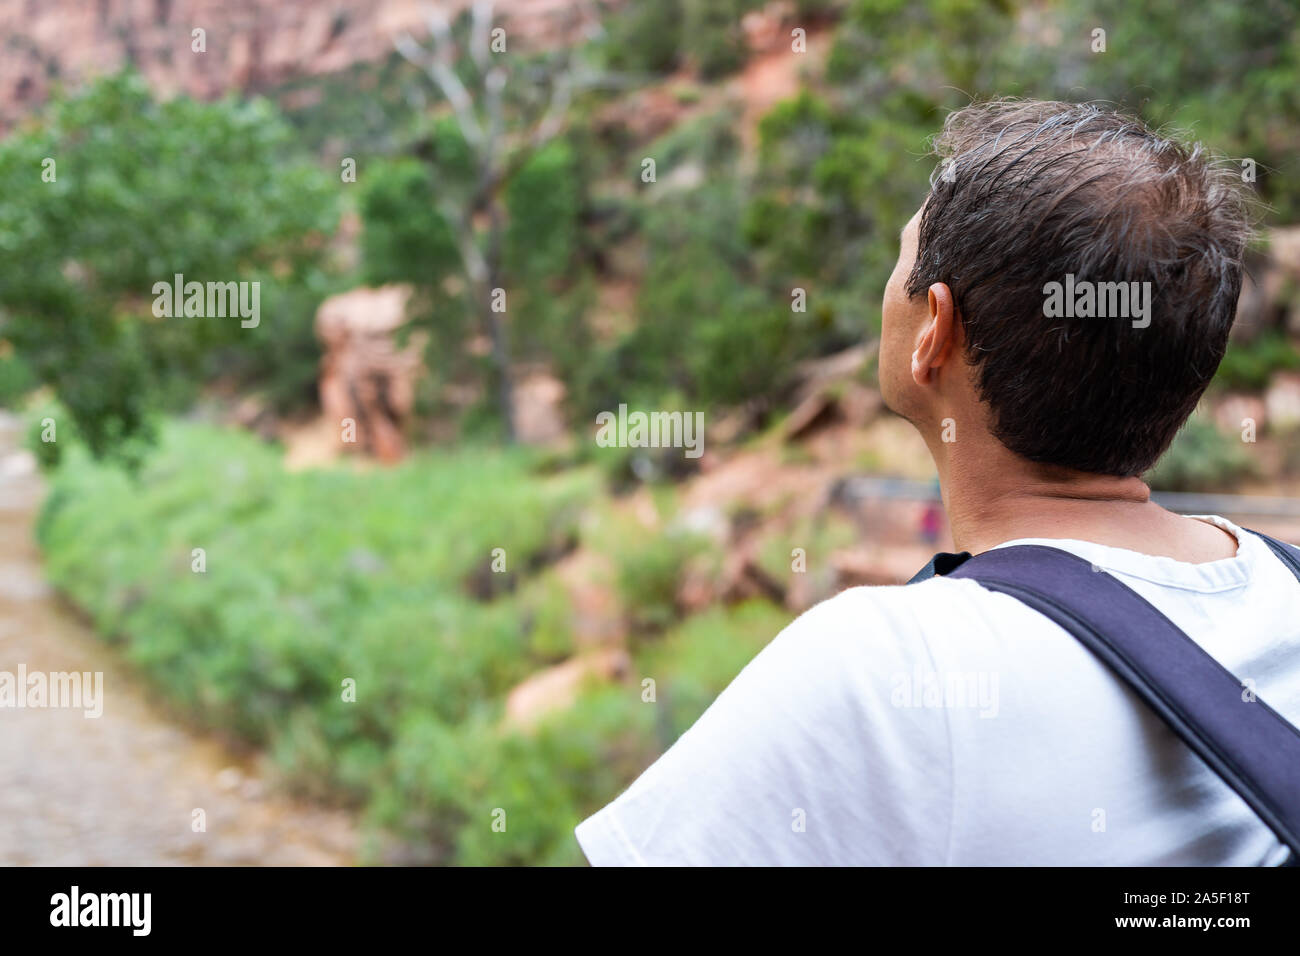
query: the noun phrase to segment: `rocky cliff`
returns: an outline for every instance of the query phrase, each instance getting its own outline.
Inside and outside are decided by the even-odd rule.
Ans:
[[[265,89],[294,77],[335,72],[356,63],[383,58],[393,53],[393,36],[404,29],[420,36],[428,3],[417,0],[0,0],[0,133],[44,102],[54,84],[73,82],[134,63],[162,95],[184,93],[200,98],[213,98],[229,90],[249,92]],[[503,0],[496,5],[504,13],[507,30],[526,39],[565,5],[564,0]],[[436,5],[452,16],[467,5],[467,0],[438,0]],[[202,45],[196,41],[195,30],[202,30]]]

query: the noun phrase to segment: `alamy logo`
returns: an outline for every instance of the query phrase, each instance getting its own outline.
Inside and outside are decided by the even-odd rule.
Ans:
[[[1043,288],[1045,299],[1043,309],[1044,315],[1049,318],[1133,318],[1132,328],[1145,328],[1150,325],[1151,285],[1150,281],[1136,282],[1106,282],[1076,281],[1074,274],[1067,274],[1064,282],[1049,282]]]
[[[999,712],[999,675],[995,672],[947,672],[923,671],[918,665],[912,673],[898,672],[892,675],[891,705],[897,708],[908,709],[975,709],[981,718],[996,718]]]
[[[50,925],[56,927],[131,927],[135,936],[149,936],[151,929],[151,893],[81,893],[78,886],[73,885],[69,893],[56,893],[51,898]]]
[[[103,672],[28,672],[24,663],[20,664],[17,673],[0,670],[0,708],[29,709],[82,709],[85,718],[99,718],[103,712]]]
[[[240,317],[242,328],[256,328],[260,322],[260,282],[235,281],[202,283],[197,281],[184,282],[183,274],[176,273],[171,284],[165,281],[156,282],[151,289],[155,297],[152,309],[154,316],[160,318],[185,317],[215,318]]]
[[[599,427],[596,437],[597,444],[602,447],[666,448],[683,447],[685,458],[700,458],[703,452],[703,412],[629,412],[627,404],[620,404],[617,414],[604,410],[595,417]]]

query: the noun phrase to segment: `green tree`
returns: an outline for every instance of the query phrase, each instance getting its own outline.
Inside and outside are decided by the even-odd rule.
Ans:
[[[37,380],[52,386],[79,433],[96,453],[123,449],[130,438],[147,433],[151,409],[179,384],[193,386],[215,371],[213,359],[224,350],[256,352],[281,339],[281,316],[265,314],[257,328],[242,328],[239,318],[155,318],[153,286],[181,273],[187,281],[231,282],[255,275],[291,285],[321,262],[324,236],[334,228],[337,192],[323,171],[292,159],[290,133],[267,101],[201,103],[185,98],[156,102],[140,75],[125,72],[100,80],[79,93],[55,98],[43,114],[0,143],[0,246],[6,261],[0,276],[0,334],[12,342]],[[300,315],[293,325],[300,339],[305,327]]]
[[[568,173],[572,162],[556,143],[565,130],[574,94],[596,83],[596,78],[579,60],[575,41],[555,52],[534,54],[510,48],[510,36],[494,23],[493,3],[481,0],[453,26],[436,8],[429,11],[429,48],[404,33],[397,38],[397,51],[427,74],[447,110],[434,118],[431,132],[416,143],[416,151],[430,164],[436,184],[433,208],[420,211],[441,217],[457,250],[458,274],[463,278],[471,314],[489,337],[498,408],[508,441],[515,437],[513,398],[509,279],[536,277],[538,267],[522,264],[540,253],[549,262],[563,264],[564,248],[555,246],[573,212],[572,187],[542,207],[510,187],[521,176],[527,189],[547,188]],[[563,11],[559,29],[571,38],[580,31],[581,10]],[[431,286],[445,276],[445,259],[432,259],[421,285]],[[511,219],[522,211],[525,226],[541,226],[549,235],[522,235]],[[511,251],[527,250],[512,269],[506,258]]]
[[[1210,4],[1198,6],[1193,16],[1179,0],[1157,0],[1137,6],[1118,0],[1099,0],[1087,15],[1063,5],[1061,9],[1062,36],[1085,39],[1097,25],[1106,28],[1107,53],[1094,55],[1079,41],[1073,46],[1089,96],[1116,101],[1152,124],[1191,128],[1195,137],[1239,162],[1249,159],[1254,163],[1246,177],[1269,205],[1273,221],[1294,222],[1300,218],[1300,8],[1293,0],[1267,0],[1246,4]]]

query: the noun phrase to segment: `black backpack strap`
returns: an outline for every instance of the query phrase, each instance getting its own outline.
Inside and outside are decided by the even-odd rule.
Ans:
[[[973,579],[987,589],[1008,594],[1053,620],[1107,664],[1150,708],[1247,803],[1292,852],[1292,862],[1300,858],[1300,732],[1260,699],[1244,700],[1241,682],[1148,602],[1109,573],[1094,570],[1089,561],[1059,549],[1036,545],[1016,545],[984,552],[960,564],[948,577]]]

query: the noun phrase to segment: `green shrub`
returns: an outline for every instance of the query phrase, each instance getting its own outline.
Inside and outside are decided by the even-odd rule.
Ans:
[[[671,72],[678,66],[681,54],[683,0],[633,0],[605,20],[607,35],[604,47],[606,61],[610,68],[621,72],[658,74]]]
[[[26,412],[26,430],[23,444],[34,456],[40,468],[47,471],[56,467],[60,462],[63,450],[75,442],[75,429],[71,420],[56,401],[35,402]]]
[[[762,5],[758,0],[632,0],[606,19],[605,61],[611,69],[629,73],[665,74],[674,71],[686,57],[705,79],[715,80],[739,69],[747,58],[748,51],[740,23],[746,12]]]
[[[704,409],[756,398],[771,399],[779,395],[797,361],[821,343],[807,332],[816,315],[791,311],[791,287],[770,285],[751,272],[746,245],[740,233],[741,197],[733,183],[720,182],[662,198],[647,207],[643,223],[649,260],[636,306],[642,321],[613,342],[596,349],[575,373],[572,401],[579,420],[625,403],[661,408],[668,399],[681,403],[670,407]]]
[[[509,222],[506,234],[506,259],[515,275],[529,279],[554,276],[563,272],[569,267],[577,245],[577,218],[581,201],[575,158],[572,149],[564,141],[554,141],[532,156],[510,180],[506,188],[506,203],[509,213]]]
[[[1153,489],[1175,491],[1236,491],[1238,481],[1256,474],[1256,463],[1237,436],[1220,432],[1212,422],[1194,415],[1178,434],[1170,448],[1146,477]]]
[[[748,52],[740,21],[745,12],[756,4],[745,0],[685,0],[682,27],[685,48],[702,77],[708,80],[715,80],[737,70],[744,64]]]
[[[638,541],[618,558],[617,589],[627,614],[629,626],[634,633],[648,635],[659,633],[677,621],[681,614],[677,599],[678,588],[688,562],[705,549],[706,543],[697,536],[687,533],[667,533]]]
[[[389,756],[393,770],[383,781],[373,805],[374,818],[390,829],[422,833],[421,861],[467,865],[500,864],[580,864],[583,857],[570,832],[579,821],[613,798],[691,725],[752,657],[788,623],[789,614],[768,604],[753,602],[732,608],[715,608],[688,621],[636,655],[629,681],[620,684],[592,686],[580,695],[573,707],[553,714],[533,734],[500,733],[484,720],[453,729],[416,716],[404,724]],[[506,833],[492,831],[495,811],[505,811]],[[654,681],[654,700],[646,700],[646,679]]]
[[[73,94],[56,96],[36,120],[22,125],[0,143],[0,245],[6,257],[0,296],[5,336],[40,383],[51,386],[87,445],[97,454],[121,451],[128,437],[146,434],[152,413],[189,398],[205,378],[225,369],[213,367],[212,356],[265,352],[268,334],[294,351],[312,348],[310,325],[299,320],[252,337],[236,317],[153,316],[154,286],[182,273],[186,281],[252,281],[258,273],[274,272],[283,288],[321,265],[323,238],[336,226],[339,190],[327,175],[296,153],[289,129],[265,100],[201,103],[182,96],[159,103],[141,76],[127,71],[99,79]],[[278,324],[263,302],[263,326]],[[269,368],[254,357],[248,367]]]
[[[38,380],[28,365],[21,357],[11,351],[7,354],[0,354],[0,407],[14,408],[21,404],[25,396],[37,386]]]
[[[437,210],[432,169],[426,164],[409,156],[396,159],[377,161],[361,181],[360,210],[363,226],[361,249],[363,274],[369,284],[378,285],[391,282],[435,283],[460,265],[450,226]]]
[[[1215,376],[1215,383],[1228,388],[1255,391],[1265,390],[1276,371],[1300,369],[1300,352],[1283,332],[1276,330],[1267,330],[1249,342],[1231,342]]]
[[[592,687],[530,734],[501,729],[505,694],[529,674],[571,653],[571,606],[555,574],[543,570],[491,601],[476,600],[462,584],[495,547],[505,547],[508,567],[524,570],[575,533],[581,507],[595,492],[599,474],[591,467],[541,476],[530,453],[474,449],[416,457],[394,469],[362,474],[338,470],[284,473],[277,450],[245,434],[192,425],[166,424],[157,447],[134,476],[93,460],[77,445],[66,448],[37,528],[51,579],[158,689],[201,726],[225,729],[266,748],[298,791],[364,807],[368,820],[407,846],[406,856],[425,863],[579,863],[571,827],[613,797],[663,750],[785,622],[786,612],[764,605],[710,612],[637,653],[636,672],[657,680],[661,704],[643,703],[639,681]],[[634,599],[660,627],[677,565],[694,547],[676,536],[651,545],[631,562]],[[505,834],[491,829],[497,807],[508,813]],[[341,698],[345,679],[355,680],[355,703]],[[194,572],[194,548],[204,548],[205,572]]]

